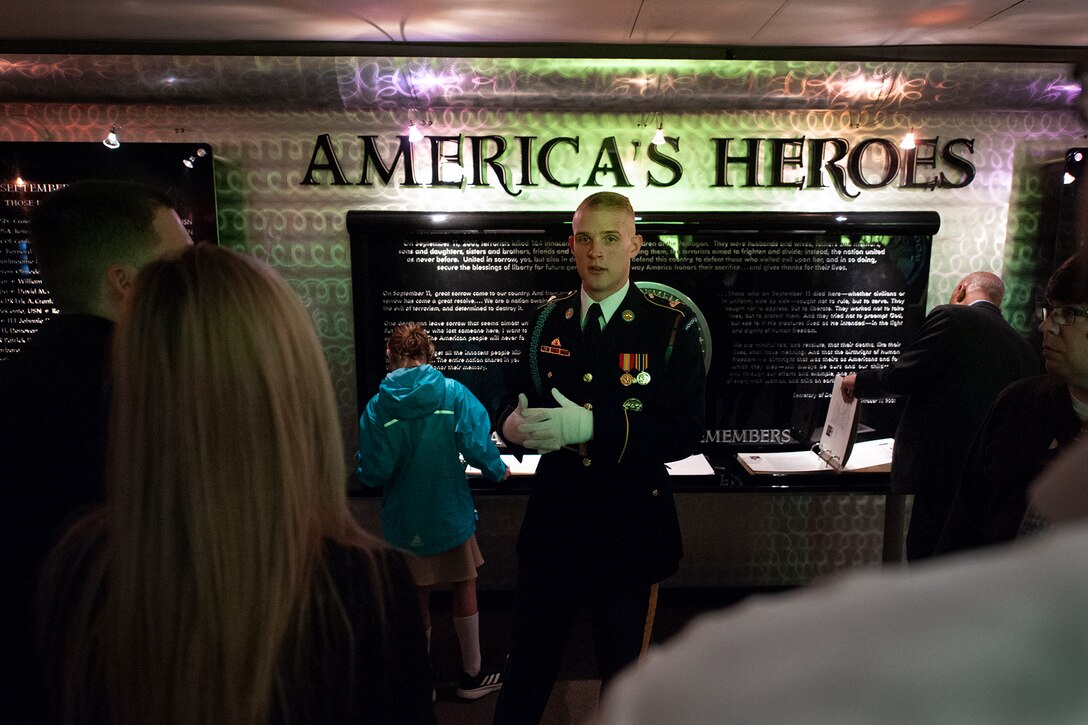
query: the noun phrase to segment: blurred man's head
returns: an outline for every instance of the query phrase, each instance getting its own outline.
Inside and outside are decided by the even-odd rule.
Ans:
[[[969,274],[960,281],[954,290],[950,300],[950,304],[970,304],[976,301],[987,301],[999,307],[1004,299],[1005,287],[1003,281],[995,274],[983,271],[978,271]]]
[[[90,314],[115,320],[119,308],[139,269],[152,260],[180,251],[192,243],[169,196],[151,187],[131,182],[111,181],[80,181],[72,184],[48,196],[31,219],[29,241],[43,280],[57,308],[66,313]]]
[[[1072,387],[1079,398],[1088,402],[1088,249],[1081,249],[1062,264],[1049,279],[1045,295],[1044,310],[1045,317],[1039,328],[1043,335],[1043,352],[1047,372],[1063,379]]]

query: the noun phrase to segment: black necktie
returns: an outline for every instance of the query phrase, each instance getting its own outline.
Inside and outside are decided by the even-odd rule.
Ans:
[[[599,340],[602,332],[602,328],[601,324],[603,315],[600,305],[594,302],[589,308],[587,312],[583,332],[583,338],[588,349],[592,349]]]

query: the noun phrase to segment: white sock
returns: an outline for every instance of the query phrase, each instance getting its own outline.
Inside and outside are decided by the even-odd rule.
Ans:
[[[453,617],[453,625],[460,644],[464,672],[472,677],[478,676],[481,668],[481,655],[479,639],[479,615],[477,613],[467,617]]]

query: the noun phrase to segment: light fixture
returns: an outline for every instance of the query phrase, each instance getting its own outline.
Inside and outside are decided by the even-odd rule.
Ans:
[[[650,142],[651,145],[659,146],[667,143],[663,130],[663,115],[659,112],[653,112],[644,114],[639,126],[644,127],[648,127],[652,124],[656,124],[656,130]]]
[[[433,125],[428,112],[425,112],[421,115],[417,108],[409,108],[408,113],[409,124],[408,131],[408,139],[410,143],[417,143],[424,140],[425,136],[421,129]]]
[[[116,127],[111,127],[110,131],[102,141],[103,145],[111,149],[117,149],[121,145],[116,131]]]
[[[660,119],[655,133],[651,141],[651,144],[658,146],[662,145],[666,143],[666,139],[663,132],[663,125]]]
[[[651,144],[657,146],[664,145],[666,141],[663,130],[663,116],[660,112],[656,114],[657,122],[656,132],[651,140]]]
[[[195,167],[197,160],[206,156],[206,150],[202,148],[197,148],[194,154],[182,160],[182,164],[186,167],[191,169]]]
[[[19,187],[25,186],[26,184],[25,180],[20,176],[22,175],[17,175],[16,179],[15,180],[15,185]]]
[[[899,145],[900,148],[904,150],[912,150],[916,148],[916,138],[912,127],[903,137]]]
[[[1083,172],[1082,163],[1085,157],[1082,151],[1073,151],[1067,155],[1066,166],[1066,170],[1063,177],[1063,184],[1068,185],[1076,183],[1078,175]]]

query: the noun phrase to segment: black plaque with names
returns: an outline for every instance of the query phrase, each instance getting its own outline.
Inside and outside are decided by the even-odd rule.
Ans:
[[[62,142],[0,142],[0,360],[12,356],[55,309],[49,292],[42,283],[27,241],[29,213],[50,193],[79,179],[101,179],[139,181],[163,190],[174,200],[179,215],[194,241],[217,241],[216,208],[211,148],[205,143],[123,143],[117,148],[109,148],[101,143]]]

